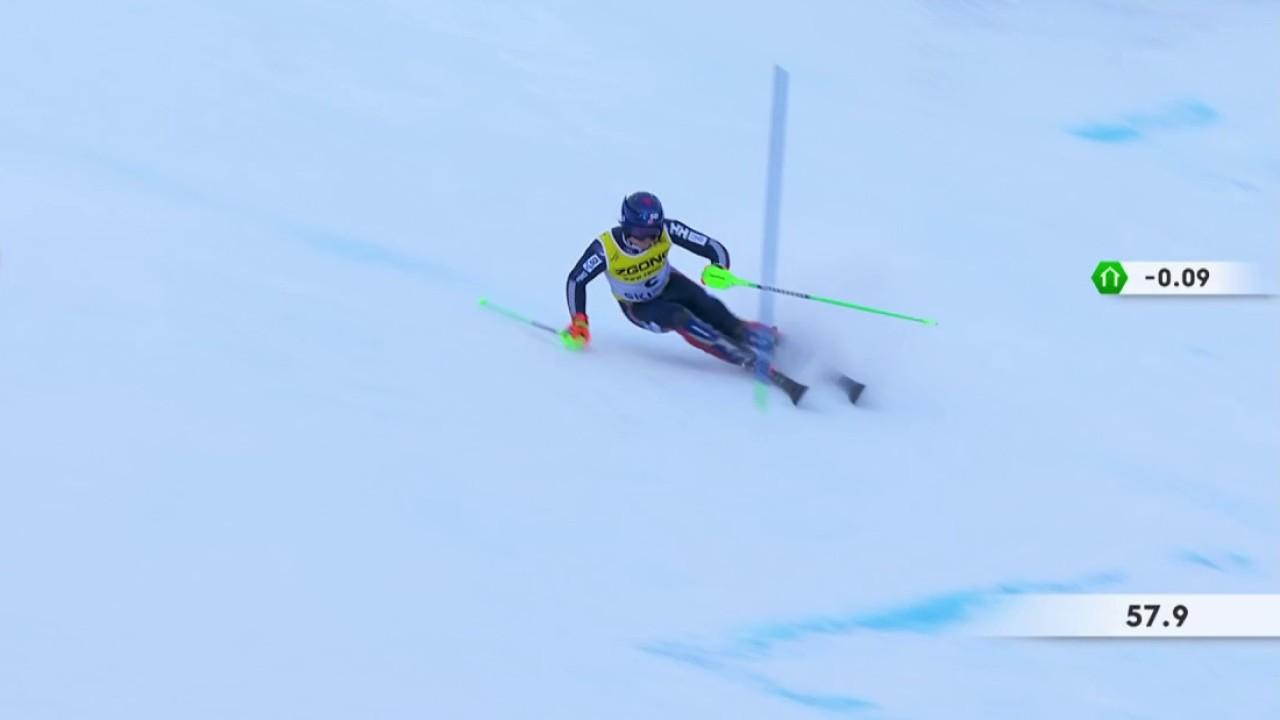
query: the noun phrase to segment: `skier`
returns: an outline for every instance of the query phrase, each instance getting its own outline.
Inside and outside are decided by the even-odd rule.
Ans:
[[[670,265],[667,257],[673,243],[727,269],[731,263],[727,249],[720,242],[664,215],[662,203],[650,192],[634,192],[622,200],[620,223],[593,240],[567,277],[566,294],[571,321],[565,332],[583,348],[590,340],[589,320],[586,311],[586,284],[604,272],[624,315],[635,325],[659,334],[675,330],[687,343],[722,360],[750,369],[777,343],[777,329],[758,322],[739,320],[724,304]]]

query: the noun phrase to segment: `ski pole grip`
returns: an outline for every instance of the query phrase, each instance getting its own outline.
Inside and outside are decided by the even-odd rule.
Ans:
[[[714,264],[710,264],[704,268],[701,279],[704,285],[716,289],[724,289],[739,285],[745,284],[742,280],[734,275],[727,269],[721,266]]]

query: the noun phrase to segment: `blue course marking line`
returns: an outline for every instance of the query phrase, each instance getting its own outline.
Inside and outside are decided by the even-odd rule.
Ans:
[[[1118,572],[1101,572],[1070,582],[1013,582],[975,590],[967,590],[938,594],[871,611],[846,614],[818,615],[798,619],[757,624],[730,636],[725,642],[710,645],[676,642],[662,642],[640,645],[641,651],[702,669],[730,681],[786,701],[834,713],[849,714],[877,708],[875,702],[847,694],[800,691],[785,685],[750,666],[772,655],[777,646],[862,632],[901,633],[932,635],[963,625],[1008,596],[1032,593],[1071,593],[1095,591],[1125,582],[1126,576]]]
[[[1154,134],[1209,127],[1217,123],[1220,116],[1212,107],[1200,101],[1189,100],[1169,104],[1152,113],[1129,115],[1116,120],[1087,123],[1068,129],[1070,133],[1084,140],[1108,144],[1124,144],[1138,141]]]

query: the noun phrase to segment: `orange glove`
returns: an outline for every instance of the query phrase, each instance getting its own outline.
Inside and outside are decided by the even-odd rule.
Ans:
[[[566,344],[570,344],[579,349],[585,347],[590,341],[590,334],[588,316],[584,313],[577,313],[573,315],[570,325],[565,330],[563,334],[566,339]]]

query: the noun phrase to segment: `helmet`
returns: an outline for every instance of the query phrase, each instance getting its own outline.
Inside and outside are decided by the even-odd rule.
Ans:
[[[664,215],[661,203],[657,197],[651,193],[642,191],[633,193],[625,197],[622,203],[620,223],[625,229],[639,228],[660,228],[664,220]]]

